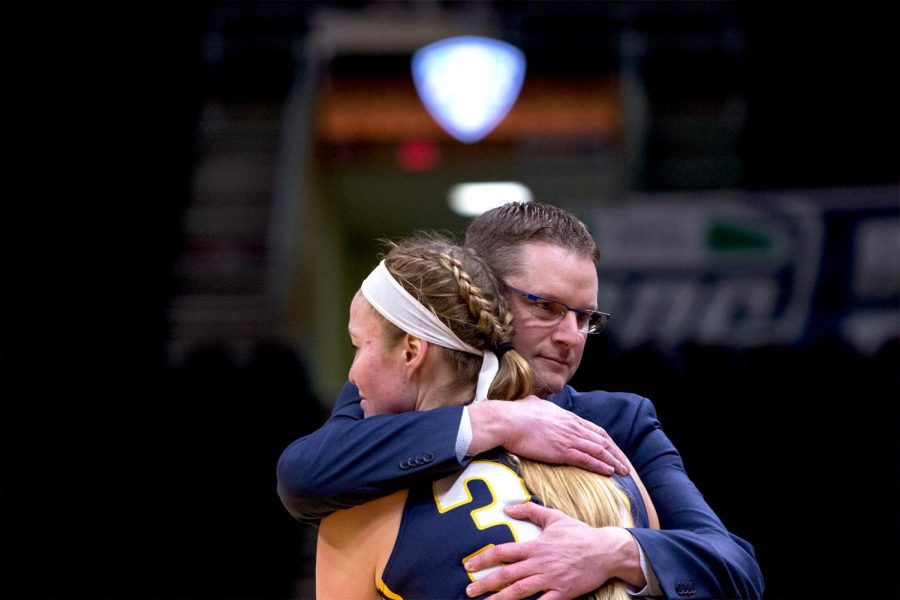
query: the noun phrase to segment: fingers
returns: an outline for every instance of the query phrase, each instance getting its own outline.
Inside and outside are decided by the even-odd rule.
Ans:
[[[626,457],[603,428],[550,402],[533,397],[512,403],[503,403],[504,409],[519,411],[516,418],[509,421],[513,426],[503,442],[505,448],[515,454],[553,464],[567,464],[587,469],[607,476],[617,472],[625,476],[629,471],[629,464]]]
[[[516,600],[530,597],[542,591],[542,585],[537,577],[533,578],[528,578],[516,581],[504,587],[494,594],[487,597],[486,600]],[[489,585],[482,588],[476,587],[483,582],[479,581],[469,585],[466,590],[467,595],[473,597],[493,591],[498,588],[492,585]],[[545,594],[542,598],[548,598]]]
[[[609,447],[582,439],[571,448],[572,456],[572,461],[581,467],[605,475],[610,475],[614,472],[624,475],[628,475],[628,463],[619,453],[614,451],[615,446]]]
[[[627,475],[629,471],[627,459],[623,453],[603,429],[590,423],[585,422],[593,427],[583,428],[578,433],[578,437],[572,445],[571,449],[585,456],[581,459],[584,463],[577,465],[608,476],[615,471],[622,475]],[[577,461],[580,457],[574,456],[573,460]]]
[[[520,543],[512,542],[513,543],[500,544],[476,555],[468,560],[464,565],[467,571],[472,572],[476,572],[506,563],[512,563],[522,560],[528,556],[527,543],[519,542]]]
[[[619,463],[613,459],[611,455],[601,450],[597,450],[596,447],[590,449],[584,448],[585,442],[578,442],[579,448],[573,447],[568,449],[566,453],[566,463],[575,466],[607,476],[612,475],[619,467]]]
[[[498,592],[488,598],[495,600],[512,600],[526,598],[542,591],[546,584],[540,577],[541,569],[537,560],[521,560],[522,553],[521,549],[516,547],[524,544],[503,544],[495,547],[478,555],[465,564],[467,569],[478,571],[476,559],[497,561],[502,565],[486,576],[480,577],[466,588],[467,595],[474,597],[494,591]],[[474,563],[475,569],[470,569]]]
[[[622,474],[627,474],[628,464],[629,464],[625,453],[621,450],[604,429],[598,427],[602,440],[600,443],[604,450],[608,453],[626,469]]]
[[[538,592],[546,582],[535,577],[540,571],[540,563],[532,558],[535,550],[533,544],[524,542],[497,545],[470,558],[464,565],[468,572],[473,573],[493,568],[491,572],[481,576],[466,589],[470,597],[496,590],[503,590],[495,597],[499,599],[526,597]],[[506,507],[505,511],[510,517],[529,521],[543,528],[564,515],[558,511],[530,502]]]
[[[486,600],[517,600],[530,597],[535,595],[542,591],[543,584],[541,579],[534,577],[529,577],[512,583],[504,587],[494,594],[487,597]],[[476,582],[467,587],[466,592],[470,597],[475,597],[493,590],[490,586],[479,592],[473,587],[481,582]],[[547,598],[560,597],[556,594],[550,595],[544,594],[540,598]]]
[[[467,595],[473,597],[495,592],[487,600],[514,600],[541,594],[540,598],[544,600],[558,600],[580,596],[588,590],[596,588],[604,579],[598,581],[588,580],[578,574],[584,569],[576,568],[577,558],[583,550],[592,546],[595,538],[585,537],[585,533],[593,533],[593,528],[559,511],[529,502],[506,507],[504,512],[511,517],[528,520],[544,528],[541,536],[536,540],[498,545],[474,556],[465,563],[466,569],[476,574],[477,579],[466,588]],[[589,558],[587,572],[592,575],[596,566]]]
[[[561,513],[557,511],[532,502],[526,502],[519,504],[514,504],[506,507],[505,511],[507,515],[515,519],[526,520],[544,529],[552,522],[558,519]]]

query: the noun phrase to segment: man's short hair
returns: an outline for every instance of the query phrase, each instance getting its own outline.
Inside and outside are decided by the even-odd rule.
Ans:
[[[521,256],[521,245],[531,242],[542,242],[563,248],[581,257],[589,258],[596,266],[599,262],[600,253],[596,243],[584,223],[568,211],[552,205],[534,202],[510,202],[488,211],[475,218],[466,229],[464,245],[475,250],[501,278],[519,274],[522,265]]]

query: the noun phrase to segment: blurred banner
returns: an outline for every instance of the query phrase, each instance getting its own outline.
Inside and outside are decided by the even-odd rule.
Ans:
[[[872,353],[900,333],[900,187],[893,186],[769,192],[721,191],[702,193],[635,196],[620,207],[601,209],[590,224],[600,246],[600,309],[613,313],[608,332],[624,349],[650,343],[666,349],[685,343],[739,347],[771,345],[800,345],[828,338],[842,338],[863,353]]]

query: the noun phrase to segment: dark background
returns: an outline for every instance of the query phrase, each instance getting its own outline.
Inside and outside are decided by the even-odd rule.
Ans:
[[[202,348],[176,369],[165,361],[166,307],[175,285],[171,268],[183,241],[179,221],[188,203],[198,116],[206,94],[202,42],[212,3],[163,8],[152,3],[61,5],[2,3],[5,158],[0,267],[0,387],[0,473],[0,594],[4,598],[289,598],[309,572],[308,532],[288,518],[274,495],[274,460],[289,441],[316,427],[324,417],[300,358],[276,342],[260,345],[239,367],[224,348]],[[673,356],[650,347],[624,351],[602,341],[591,341],[586,359],[605,361],[604,388],[632,390],[654,399],[665,428],[683,454],[690,474],[730,529],[755,544],[770,598],[900,597],[898,537],[898,360],[896,340],[868,357],[838,339],[795,347],[732,348],[689,346]],[[896,37],[881,3],[743,6],[748,44],[748,135],[741,150],[748,190],[897,183]],[[277,96],[288,88],[290,72],[275,65],[270,73],[253,72],[247,85]]]

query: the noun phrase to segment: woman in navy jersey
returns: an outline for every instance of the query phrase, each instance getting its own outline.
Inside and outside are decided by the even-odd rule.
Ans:
[[[464,565],[469,558],[498,544],[535,539],[541,530],[530,522],[509,518],[504,507],[534,500],[597,527],[658,527],[653,506],[636,475],[607,477],[572,467],[552,466],[496,451],[476,457],[465,468],[440,479],[334,513],[321,521],[317,552],[317,598],[467,598],[466,585],[489,572],[469,572]],[[366,418],[378,419],[378,415],[463,405],[489,398],[513,400],[531,395],[533,381],[529,366],[511,346],[512,319],[498,281],[480,257],[435,234],[422,234],[392,245],[381,264],[366,278],[350,305],[349,331],[355,352],[349,380],[358,388]],[[624,584],[613,579],[593,593],[596,598],[628,598]],[[431,460],[426,454],[400,460],[398,470]]]

